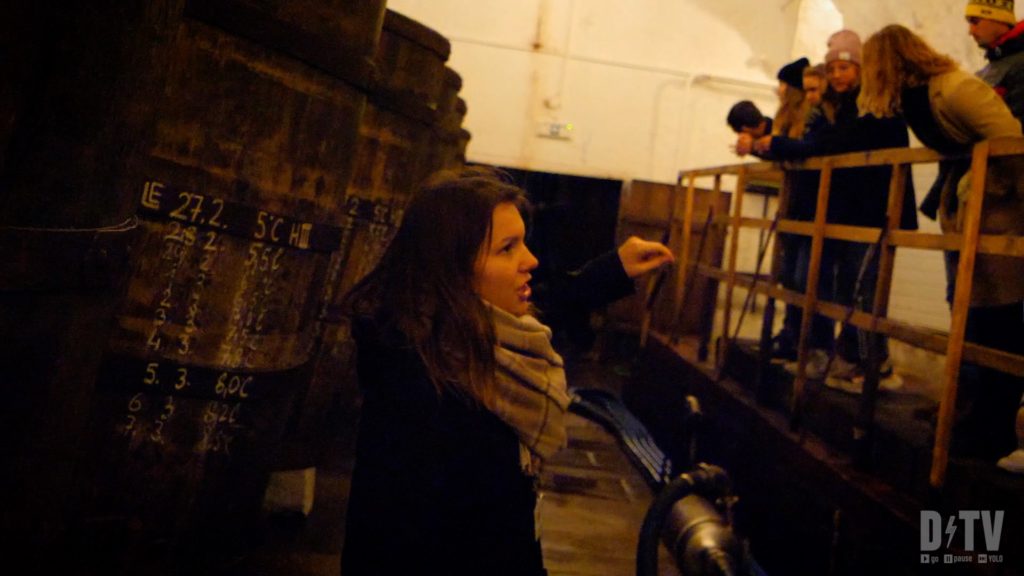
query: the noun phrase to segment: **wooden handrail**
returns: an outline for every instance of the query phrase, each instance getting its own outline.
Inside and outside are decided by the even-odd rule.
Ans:
[[[847,322],[870,333],[884,335],[930,351],[947,355],[930,479],[934,487],[944,484],[960,365],[963,360],[1024,378],[1024,357],[964,341],[976,254],[1024,257],[1024,236],[980,234],[980,223],[989,158],[1024,154],[1024,138],[1002,138],[977,143],[970,154],[948,157],[926,148],[901,148],[866,151],[784,163],[756,162],[680,171],[678,183],[687,182],[691,192],[698,178],[715,177],[715,191],[720,190],[723,175],[737,175],[735,200],[731,214],[715,216],[711,226],[731,227],[731,242],[724,269],[689,263],[685,251],[678,274],[681,279],[694,272],[726,283],[723,350],[728,350],[733,292],[738,287],[803,308],[797,377],[794,381],[792,405],[793,425],[797,427],[806,380],[805,369],[808,356],[810,324],[814,313]],[[886,218],[889,230],[881,240],[878,284],[871,314],[826,301],[818,302],[817,289],[823,248],[826,238],[872,244],[880,242],[882,231],[877,228],[826,223],[827,208],[833,170],[870,166],[894,166]],[[774,282],[754,279],[736,272],[740,228],[770,230],[773,220],[742,216],[743,199],[746,187],[754,181],[778,178],[786,172],[806,170],[821,171],[815,221],[779,220],[777,231],[812,238],[806,291],[802,294],[775,286]],[[917,327],[887,318],[888,301],[896,248],[955,251],[961,254],[949,333]],[[899,222],[903,185],[910,165],[969,158],[972,164],[972,187],[963,216],[963,233],[935,234],[893,229]],[[868,393],[862,403],[855,436],[860,437],[871,433],[874,409],[872,390],[878,382],[868,382]],[[688,247],[693,196],[687,193],[688,210],[684,222],[683,247]],[[682,301],[682,294],[677,294],[676,302]],[[784,186],[780,197],[787,197]],[[672,312],[678,318],[680,309]]]
[[[723,174],[738,175],[741,169],[751,176],[777,173],[781,170],[820,170],[824,167],[826,158],[833,169],[878,166],[891,166],[897,164],[911,165],[915,164],[934,163],[945,159],[970,158],[971,154],[945,156],[933,150],[925,148],[890,148],[836,155],[810,158],[806,160],[780,163],[763,161],[686,170],[680,172],[680,177],[709,177]],[[1011,156],[1024,154],[1024,138],[1000,138],[987,141],[991,147],[989,157]]]

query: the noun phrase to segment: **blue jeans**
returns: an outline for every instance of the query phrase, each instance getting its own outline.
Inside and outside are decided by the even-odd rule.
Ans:
[[[812,319],[809,340],[810,347],[831,352],[834,342],[834,320],[816,313]],[[794,277],[797,290],[806,293],[808,282],[808,271],[810,260],[812,241],[810,237],[802,236],[797,243],[797,256],[795,264]],[[818,289],[818,298],[824,300],[832,299],[834,290],[833,267],[826,250],[822,258],[821,272]]]
[[[826,240],[825,252],[829,253],[828,259],[834,268],[834,302],[844,306],[852,306],[864,312],[871,313],[876,289],[879,269],[879,255],[876,249],[869,262],[864,262],[871,248],[869,244],[836,240]],[[848,362],[864,364],[868,357],[870,337],[869,332],[856,328],[851,325],[844,325],[840,333],[837,348],[838,355]],[[887,337],[878,333],[873,341],[880,360],[888,359],[888,344]]]
[[[796,235],[780,233],[778,237],[780,242],[782,255],[778,277],[779,282],[785,289],[803,291],[798,280],[799,261],[801,246],[805,240],[810,241],[807,237]],[[798,343],[802,319],[802,308],[791,304],[786,304],[783,325],[778,337],[786,342],[783,344],[795,348]]]

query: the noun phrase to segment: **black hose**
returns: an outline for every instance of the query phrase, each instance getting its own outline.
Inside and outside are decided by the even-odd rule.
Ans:
[[[697,470],[682,474],[665,486],[653,501],[645,516],[640,533],[637,552],[637,576],[658,576],[658,548],[665,521],[676,502],[691,494],[697,494],[713,502],[720,497],[727,495],[730,491],[728,476],[724,470],[716,466],[701,464]]]

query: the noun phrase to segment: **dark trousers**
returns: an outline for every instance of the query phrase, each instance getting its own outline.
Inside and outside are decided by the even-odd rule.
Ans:
[[[798,281],[800,252],[804,243],[809,243],[809,238],[804,236],[781,233],[778,235],[781,251],[781,259],[778,280],[783,287],[789,290],[803,291]],[[791,304],[786,304],[782,328],[777,338],[783,341],[782,345],[795,348],[799,341],[802,318],[802,308]]]
[[[961,367],[957,400],[957,418],[953,449],[959,455],[990,459],[1003,456],[1017,448],[1015,429],[1016,414],[1024,391],[1024,379],[992,369],[965,362]],[[965,339],[970,342],[1024,356],[1024,301],[1007,305],[987,307],[973,307],[968,311]]]
[[[809,347],[831,352],[834,342],[834,320],[816,313],[811,322],[811,330],[809,336]],[[799,237],[795,271],[796,289],[802,292],[806,292],[808,284],[808,273],[810,261],[812,240],[808,237]],[[832,254],[827,248],[823,251],[818,289],[818,300],[832,301],[834,297],[834,279],[835,275]],[[798,324],[796,333],[800,333]]]
[[[961,365],[957,401],[957,419],[952,450],[959,455],[990,459],[997,458],[1017,448],[1015,421],[1018,408],[1024,400],[1024,379],[971,363],[965,362]],[[977,306],[969,309],[966,327],[965,341],[1024,356],[1024,301],[1000,306]],[[947,283],[947,301],[953,303],[959,260],[959,251],[945,251],[944,255]]]
[[[825,251],[834,270],[834,302],[844,306],[852,306],[859,310],[870,313],[872,311],[879,270],[879,256],[877,250],[872,251],[869,244],[836,240],[826,241]],[[837,354],[848,362],[864,365],[868,357],[869,332],[845,324],[841,329],[837,346]],[[874,343],[880,360],[888,359],[888,340],[884,335],[875,334]],[[823,257],[823,267],[827,258]]]

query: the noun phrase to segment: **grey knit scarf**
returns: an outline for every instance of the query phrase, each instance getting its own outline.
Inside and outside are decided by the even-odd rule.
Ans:
[[[532,475],[539,474],[540,464],[566,445],[567,437],[564,420],[570,401],[567,389],[563,360],[551,346],[551,330],[534,317],[528,315],[517,317],[487,303],[496,332],[497,342],[495,349],[496,364],[495,393],[484,405],[513,429],[519,436],[521,463],[525,472]]]

